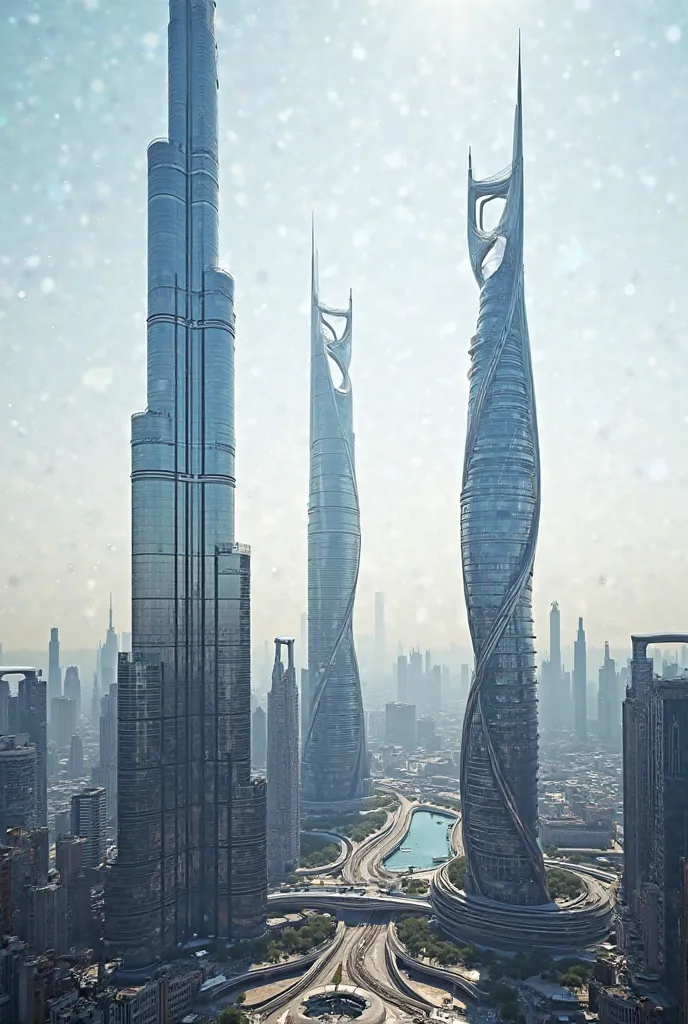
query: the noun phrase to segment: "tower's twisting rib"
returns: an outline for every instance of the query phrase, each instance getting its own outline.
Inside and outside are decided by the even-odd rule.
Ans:
[[[310,480],[308,539],[308,628],[310,713],[302,764],[303,797],[306,801],[319,803],[355,799],[360,795],[367,768],[364,722],[360,681],[353,636],[353,612],[360,560],[360,513],[355,471],[351,384],[349,376],[352,333],[352,303],[344,310],[333,309],[320,302],[318,292],[317,257],[313,241],[312,266],[311,333]]]
[[[537,425],[523,282],[523,172],[520,56],[512,164],[504,172],[485,180],[474,179],[469,156],[468,197],[468,242],[472,270],[481,290],[477,331],[471,343],[470,393],[461,503],[461,538],[465,596],[476,665],[464,721],[461,760],[461,784],[464,845],[468,863],[468,886],[474,893],[503,902],[528,906],[549,901],[542,855],[537,843],[537,708],[531,594],[540,505],[540,472]],[[505,203],[495,229],[485,229],[485,208],[494,200]]]

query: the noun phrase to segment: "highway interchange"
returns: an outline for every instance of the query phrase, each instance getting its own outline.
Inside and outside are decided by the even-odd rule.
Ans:
[[[425,810],[448,815],[446,809],[399,795],[399,806],[388,818],[382,829],[357,844],[341,837],[342,851],[335,864],[300,871],[301,882],[296,889],[271,893],[268,898],[270,916],[279,916],[302,909],[316,909],[335,914],[339,920],[335,937],[303,973],[280,991],[261,998],[258,991],[250,1001],[250,1010],[259,1012],[262,1022],[284,1022],[289,1014],[293,1020],[306,993],[330,983],[337,966],[342,966],[342,983],[358,987],[378,997],[386,1008],[386,1019],[391,1024],[430,1016],[438,1020],[460,1019],[465,1013],[464,1007],[454,1007],[453,995],[467,1004],[476,1003],[478,996],[476,985],[458,970],[422,963],[410,957],[398,941],[392,921],[402,915],[416,914],[430,917],[433,911],[428,898],[389,894],[399,875],[385,869],[383,862],[401,845],[416,811]],[[608,893],[615,876],[596,868],[576,868],[576,872],[587,876],[587,894],[593,889]],[[422,979],[424,984],[448,993],[445,1000],[439,995],[432,999],[423,987],[410,984],[400,965]],[[454,854],[460,853],[460,829],[458,818],[451,837]],[[327,884],[323,876],[339,873],[343,884]]]

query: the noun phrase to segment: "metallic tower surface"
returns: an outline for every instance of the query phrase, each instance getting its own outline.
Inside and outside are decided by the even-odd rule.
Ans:
[[[359,503],[355,472],[351,382],[349,376],[352,336],[352,306],[350,293],[348,309],[338,310],[325,306],[319,299],[316,249],[313,239],[312,262],[310,435],[310,478],[308,536],[308,587],[309,721],[303,749],[302,778],[304,800],[315,804],[357,799],[362,793],[367,772],[365,730],[359,671],[354,647],[353,612],[359,570],[361,541]]]
[[[469,155],[468,192],[468,241],[471,264],[480,290],[478,325],[470,346],[471,368],[467,431],[461,500],[461,536],[464,589],[476,665],[468,699],[463,729],[460,778],[463,837],[467,859],[469,891],[493,900],[525,907],[549,901],[543,859],[536,839],[538,743],[536,686],[531,589],[540,510],[540,472],[537,423],[523,284],[523,167],[520,55],[512,163],[506,170],[487,180],[474,179]],[[505,202],[495,229],[485,228],[485,210],[495,199]]]
[[[268,875],[271,880],[278,880],[295,871],[299,864],[300,854],[299,746],[299,714],[293,639],[276,638],[271,690],[268,694],[267,745],[267,825]],[[286,669],[281,661],[281,648],[287,646],[288,656]]]
[[[234,280],[218,267],[218,184],[217,71],[213,0],[169,0],[169,138],[153,142],[148,149],[148,335],[147,410],[132,418],[132,656],[120,655],[118,670],[118,858],[109,872],[105,935],[110,948],[134,965],[150,962],[160,952],[195,935],[237,938],[261,932],[266,902],[265,782],[250,777],[250,549],[234,542]]]

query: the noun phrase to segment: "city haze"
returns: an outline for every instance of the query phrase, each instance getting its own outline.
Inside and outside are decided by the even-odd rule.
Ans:
[[[468,266],[465,235],[467,150],[472,144],[478,176],[492,175],[509,162],[518,32],[522,31],[525,101],[525,279],[542,455],[542,515],[535,571],[535,613],[539,652],[546,651],[548,604],[558,598],[565,646],[583,614],[590,648],[627,647],[630,632],[680,628],[686,563],[683,508],[688,482],[684,455],[688,418],[681,372],[686,362],[684,111],[688,33],[681,4],[591,0],[483,4],[428,0],[276,5],[218,1],[218,33],[221,100],[221,264],[237,282],[237,536],[253,546],[253,644],[283,633],[297,635],[306,600],[310,215],[316,213],[322,300],[342,306],[353,286],[353,388],[362,535],[356,631],[372,632],[374,590],[386,592],[387,646],[393,655],[397,639],[424,647],[469,646],[460,567],[458,507],[465,432],[469,340],[475,328],[478,292]],[[165,135],[165,1],[6,1],[0,35],[0,158],[5,186],[0,197],[0,331],[6,387],[5,413],[0,422],[0,465],[7,484],[2,514],[0,635],[6,650],[37,649],[57,624],[65,648],[94,647],[105,632],[109,591],[114,591],[117,630],[129,630],[130,414],[145,406],[145,148],[153,135]]]

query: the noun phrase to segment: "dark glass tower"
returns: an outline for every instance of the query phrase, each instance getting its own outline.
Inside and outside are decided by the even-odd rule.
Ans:
[[[523,170],[520,60],[512,164],[497,176],[483,180],[474,179],[469,156],[468,195],[468,240],[471,265],[480,290],[478,325],[470,347],[471,368],[467,433],[461,499],[461,539],[465,597],[476,666],[465,713],[461,757],[461,784],[463,839],[468,862],[468,890],[487,898],[514,905],[534,905],[549,901],[542,855],[536,840],[538,744],[536,682],[531,597],[532,577],[540,510],[540,473],[537,423],[523,284]],[[492,202],[504,204],[494,229],[486,228],[486,212]]]
[[[348,309],[338,310],[323,305],[318,296],[317,256],[313,242],[311,316],[310,471],[308,535],[308,686],[310,709],[302,763],[303,798],[306,802],[327,803],[356,799],[362,794],[367,773],[366,741],[360,681],[353,636],[353,612],[359,570],[361,538],[359,504],[355,470],[351,380],[349,376],[352,336],[352,308],[350,295]]]
[[[169,0],[169,139],[154,141],[148,149],[148,345],[147,410],[132,419],[132,656],[120,655],[118,685],[118,857],[107,880],[106,935],[110,948],[134,965],[147,963],[162,951],[195,935],[233,938],[257,933],[263,926],[266,902],[265,783],[250,778],[250,551],[234,542],[234,323],[232,278],[218,268],[217,74],[213,0]]]

